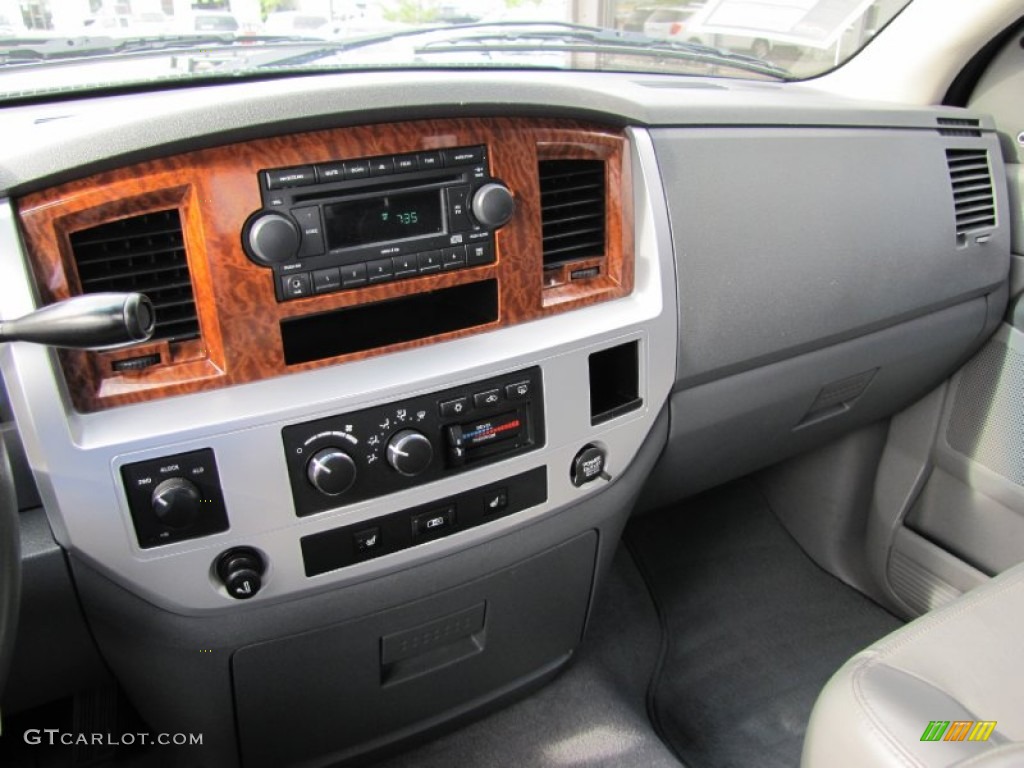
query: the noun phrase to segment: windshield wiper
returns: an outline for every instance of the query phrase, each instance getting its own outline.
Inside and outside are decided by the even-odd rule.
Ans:
[[[553,51],[625,55],[689,61],[712,65],[719,65],[787,80],[793,78],[787,70],[772,63],[750,55],[736,53],[697,43],[663,40],[640,33],[560,22],[504,22],[459,25],[450,29],[451,37],[430,41],[416,48],[416,54],[448,54],[460,52],[522,52]]]

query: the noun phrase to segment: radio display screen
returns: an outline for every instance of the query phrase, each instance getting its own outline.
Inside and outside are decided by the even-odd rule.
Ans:
[[[434,234],[443,233],[442,203],[440,190],[435,189],[386,195],[370,198],[337,202],[324,205],[324,229],[327,238],[328,248],[332,250]]]

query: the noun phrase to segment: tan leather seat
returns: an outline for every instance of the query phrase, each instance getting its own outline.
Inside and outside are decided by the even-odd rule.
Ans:
[[[925,767],[968,766],[985,767],[1024,766],[1024,563],[944,606],[913,621],[851,658],[830,680],[818,698],[807,730],[801,764],[805,768],[837,768],[875,766]],[[983,737],[991,721],[996,723],[986,741]],[[924,740],[927,732],[938,740]]]

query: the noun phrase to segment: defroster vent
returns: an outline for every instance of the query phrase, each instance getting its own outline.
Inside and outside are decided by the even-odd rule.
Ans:
[[[193,290],[187,261],[179,212],[175,208],[122,219],[70,234],[70,241],[83,292],[140,292],[146,294],[156,309],[156,324],[152,340],[182,341],[200,335]]]
[[[544,266],[549,267],[573,260],[604,255],[605,243],[605,169],[603,160],[590,160],[559,159],[539,161]]]
[[[994,227],[996,223],[995,203],[991,172],[989,166],[987,149],[947,149],[946,153],[953,193],[957,237],[961,239],[966,233],[985,228]]]

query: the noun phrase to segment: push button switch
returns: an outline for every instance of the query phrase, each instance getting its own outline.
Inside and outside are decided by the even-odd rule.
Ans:
[[[353,544],[356,552],[362,554],[366,554],[374,552],[380,549],[382,545],[382,540],[380,532],[380,528],[375,526],[370,528],[353,533]]]
[[[432,537],[447,534],[454,525],[455,519],[455,506],[450,506],[445,508],[434,510],[411,517],[412,535],[414,539],[428,536]]]

